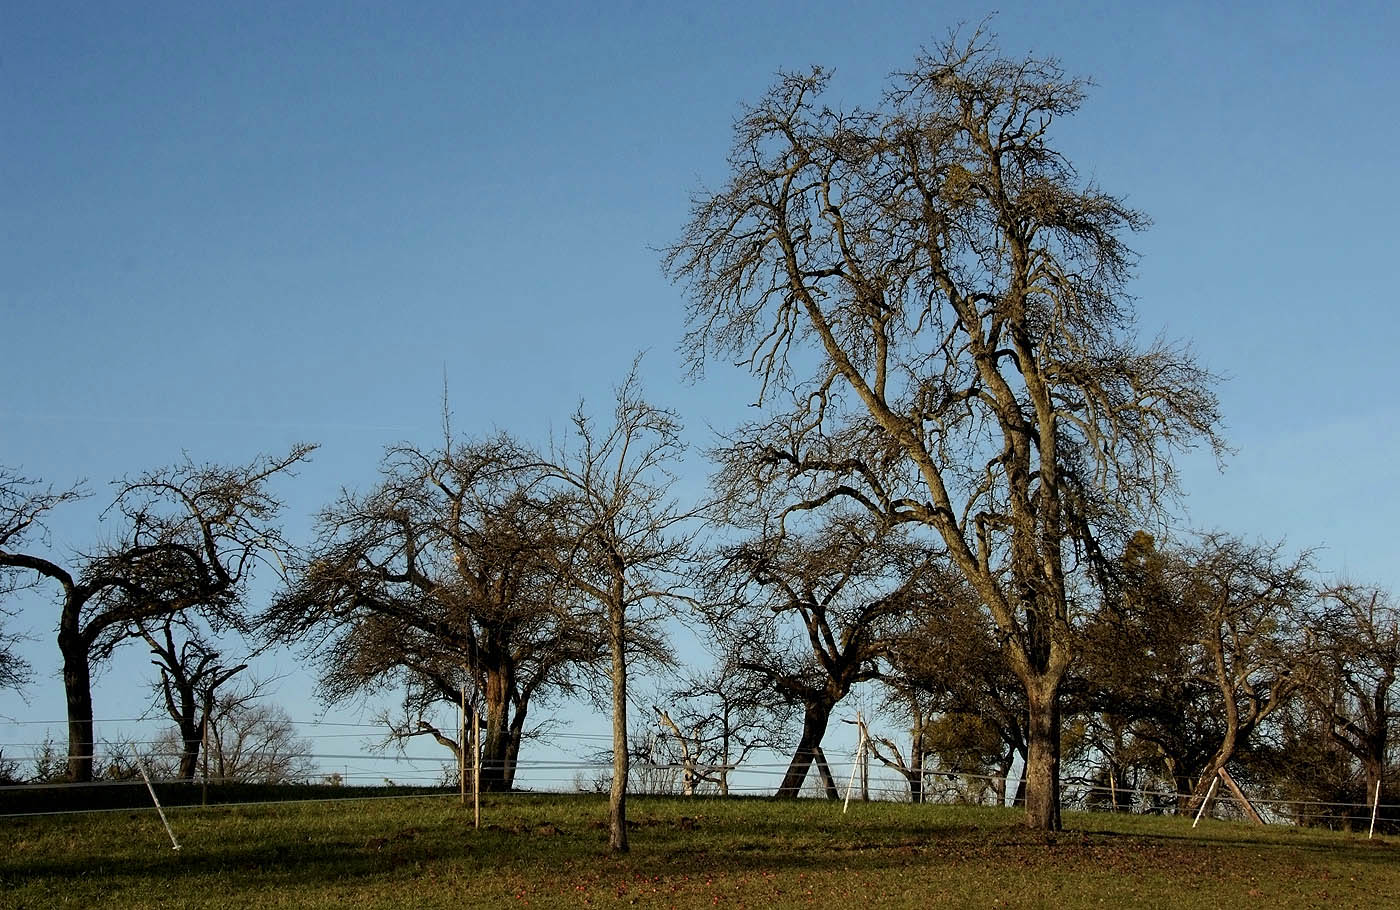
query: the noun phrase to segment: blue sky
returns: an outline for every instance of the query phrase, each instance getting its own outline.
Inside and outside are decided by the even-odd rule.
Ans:
[[[538,440],[563,425],[582,396],[601,407],[639,349],[651,398],[680,410],[697,442],[741,419],[753,385],[720,369],[699,385],[685,384],[677,352],[685,301],[662,276],[656,249],[678,236],[693,189],[722,180],[732,118],[781,68],[834,67],[833,99],[872,103],[886,75],[958,22],[978,23],[990,7],[967,3],[481,4],[74,4],[9,0],[0,21],[0,461],[62,486],[85,477],[97,496],[52,522],[56,550],[86,546],[107,480],[176,460],[242,461],[305,438],[323,446],[287,494],[293,534],[342,486],[366,487],[385,443],[436,440],[444,371],[460,431],[504,429]],[[1222,475],[1206,457],[1187,461],[1186,524],[1317,548],[1321,569],[1400,588],[1389,518],[1400,506],[1390,462],[1398,444],[1394,216],[1400,209],[1395,111],[1400,16],[1393,4],[1002,4],[991,26],[1005,54],[1051,54],[1098,85],[1058,139],[1082,172],[1151,216],[1155,226],[1135,239],[1142,332],[1190,340],[1205,363],[1230,378],[1220,391],[1235,455]],[[62,717],[50,603],[31,597],[10,627],[34,635],[25,650],[40,673],[25,702],[0,694],[0,715],[36,720]],[[143,709],[144,656],[129,648],[98,695],[98,717],[129,716]],[[292,658],[273,661],[298,679]]]

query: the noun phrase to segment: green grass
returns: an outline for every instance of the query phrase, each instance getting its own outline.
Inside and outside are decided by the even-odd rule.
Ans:
[[[354,910],[377,907],[560,906],[754,907],[973,906],[1048,907],[1337,907],[1383,905],[1400,893],[1400,840],[1206,821],[1194,832],[1184,820],[1110,815],[1069,815],[1065,831],[1051,837],[1027,831],[1014,810],[856,803],[844,817],[838,805],[815,801],[633,799],[632,853],[614,857],[606,850],[605,801],[595,796],[511,796],[487,800],[480,832],[451,797],[170,810],[169,817],[183,848],[174,852],[153,810],[0,819],[0,907],[333,907]]]

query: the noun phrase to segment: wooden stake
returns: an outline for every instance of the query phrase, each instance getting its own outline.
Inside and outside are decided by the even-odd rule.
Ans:
[[[203,768],[202,795],[201,805],[207,806],[209,775],[209,752],[208,729],[208,716],[206,712],[202,722],[201,729]]]
[[[859,751],[861,767],[861,798],[863,802],[868,802],[870,798],[869,791],[869,752],[866,726],[858,711],[858,719],[860,734],[860,747]]]
[[[1373,803],[1373,809],[1368,836],[1368,839],[1372,839],[1374,835],[1374,831],[1377,819],[1381,788],[1381,781],[1378,777],[1376,784],[1375,793]]]
[[[466,687],[464,682],[460,689],[461,697],[459,719],[459,792],[461,806],[466,807],[466,751],[468,747],[466,721]]]
[[[481,749],[480,738],[480,721],[479,714],[473,709],[472,749],[473,753],[473,788],[474,816],[474,827],[479,829],[481,825],[480,794]]]
[[[1211,784],[1198,812],[1193,822],[1192,829],[1196,828],[1207,806],[1208,806],[1220,779],[1218,775],[1212,779]]]
[[[1244,794],[1232,777],[1225,768],[1221,767],[1218,771],[1218,778],[1223,780],[1248,817],[1258,825],[1265,825],[1264,821],[1257,810]]]
[[[854,785],[856,773],[860,769],[865,756],[867,745],[865,726],[858,711],[856,723],[860,734],[858,747],[853,764],[851,774],[846,793],[843,809],[843,814],[847,813]]]
[[[167,820],[146,770],[144,761],[138,760],[137,766],[143,779],[160,818],[172,843],[173,851],[180,851],[180,846]]]

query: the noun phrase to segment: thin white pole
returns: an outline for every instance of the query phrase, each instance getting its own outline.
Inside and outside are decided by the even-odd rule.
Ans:
[[[473,708],[472,746],[473,754],[473,791],[474,813],[474,827],[479,829],[481,825],[480,792],[481,762],[480,725],[480,714]]]
[[[860,737],[858,746],[853,763],[843,808],[843,814],[847,813],[857,772],[866,749],[866,741],[865,728],[858,711],[857,721]]]
[[[1373,809],[1368,836],[1368,840],[1373,838],[1378,812],[1381,789],[1381,781],[1378,777],[1376,785],[1373,803]]]
[[[461,806],[466,807],[466,753],[468,745],[467,738],[466,715],[466,690],[465,683],[461,686],[460,693],[461,697],[459,721],[459,789]]]
[[[162,822],[172,842],[173,850],[179,851],[180,847],[164,813],[154,790],[153,786],[142,761],[138,761],[137,765]]]
[[[1211,785],[1192,824],[1193,829],[1196,828],[1219,782],[1219,775],[1213,778]]]

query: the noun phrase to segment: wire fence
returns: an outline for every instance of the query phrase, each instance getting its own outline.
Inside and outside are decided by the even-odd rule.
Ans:
[[[202,759],[191,778],[178,777],[180,746],[166,735],[104,742],[94,756],[101,778],[89,783],[24,779],[20,774],[21,754],[38,764],[38,752],[55,747],[51,738],[0,743],[0,817],[127,810],[148,803],[143,772],[162,788],[160,797],[171,809],[200,804],[249,805],[313,799],[392,799],[459,792],[459,760],[445,748],[430,753],[384,743],[384,727],[378,724],[302,722],[296,748],[276,752],[277,767],[258,766],[261,756],[230,773]],[[556,757],[515,761],[508,775],[517,791],[552,793],[605,792],[611,784],[610,734],[555,731],[529,743],[533,749],[556,752]],[[769,760],[747,760],[733,768],[632,759],[628,791],[640,795],[681,795],[690,790],[698,799],[724,792],[732,796],[771,796],[789,770],[789,758],[774,756]],[[1350,802],[1249,796],[1248,801],[1267,823],[1351,827],[1375,814],[1390,828],[1400,821],[1400,802]],[[1191,795],[1163,789],[1104,787],[1086,779],[1062,779],[1062,804],[1065,810],[1133,814],[1186,814]],[[1005,806],[1013,804],[1019,779],[929,766],[920,777],[921,802],[946,805]],[[907,802],[914,798],[908,776],[875,761],[864,765],[853,755],[825,757],[839,798]],[[1245,807],[1223,790],[1207,808],[1214,817],[1245,818]],[[814,766],[808,769],[800,796],[818,798],[831,795]],[[51,771],[67,765],[67,750],[49,755]],[[27,724],[55,726],[55,722],[32,721]],[[362,748],[344,748],[356,741]]]

